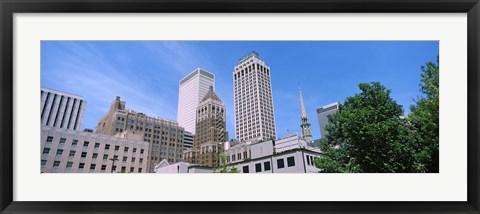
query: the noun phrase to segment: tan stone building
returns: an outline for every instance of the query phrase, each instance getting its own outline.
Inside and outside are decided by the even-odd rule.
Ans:
[[[41,131],[41,173],[110,173],[114,172],[119,173],[143,173],[147,172],[147,159],[149,152],[149,143],[131,138],[133,136],[124,136],[129,138],[124,138],[74,130],[65,129],[46,126],[42,126]]]
[[[216,167],[219,165],[219,156],[223,151],[223,143],[228,140],[228,133],[226,130],[226,113],[224,104],[222,102],[214,92],[212,86],[196,110],[196,132],[192,149],[187,149],[184,153],[184,160],[189,163],[201,165],[201,166]]]
[[[180,162],[183,158],[183,152],[184,128],[180,127],[177,122],[161,118],[148,116],[142,113],[131,110],[127,110],[125,101],[121,101],[118,95],[112,103],[109,111],[101,118],[96,127],[95,132],[97,133],[115,136],[127,134],[134,135],[140,134],[143,141],[148,142],[150,146],[147,162],[148,171],[153,173],[155,164],[165,159],[170,163]]]

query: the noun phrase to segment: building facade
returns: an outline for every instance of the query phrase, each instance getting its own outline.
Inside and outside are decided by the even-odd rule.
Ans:
[[[303,98],[302,91],[299,85],[300,104],[301,108],[301,125],[300,125],[302,133],[302,137],[308,142],[313,142],[312,134],[311,133],[311,129],[306,112],[304,103]]]
[[[184,149],[188,149],[193,147],[193,141],[194,135],[191,133],[187,131],[184,131]]]
[[[321,170],[315,167],[314,160],[320,157],[322,153],[319,148],[309,146],[309,143],[304,139],[295,135],[274,141],[270,140],[261,142],[247,142],[235,145],[230,147],[226,146],[225,154],[227,158],[227,162],[230,167],[235,167],[239,172],[246,173],[317,173]]]
[[[325,137],[328,133],[329,132],[325,130],[325,128],[328,123],[328,116],[331,115],[335,114],[338,111],[339,107],[339,103],[338,102],[332,103],[316,109],[319,123],[321,138]]]
[[[184,162],[179,162],[172,164],[170,164],[164,160],[163,161],[156,165],[155,168],[155,173],[161,174],[170,173],[213,173],[213,169],[211,168],[197,165]]]
[[[195,129],[196,121],[196,110],[199,104],[203,98],[208,92],[210,86],[214,86],[215,82],[215,78],[214,74],[200,68],[198,68],[184,78],[179,81],[179,95],[178,100],[177,121],[179,125],[185,128],[185,130],[195,135],[196,127]]]
[[[40,108],[41,114],[41,125],[72,130],[81,130],[82,123],[84,114],[86,107],[87,102],[83,100],[83,97],[76,95],[68,93],[50,89],[45,88],[41,88],[41,104]]]
[[[241,141],[245,141],[256,138],[264,140],[276,138],[276,132],[274,114],[272,91],[270,76],[270,68],[259,57],[258,53],[252,51],[240,59],[233,72],[234,88],[235,123],[235,128],[236,138]]]
[[[147,161],[148,165],[148,172],[154,173],[154,165],[164,159],[172,163],[181,161],[183,159],[184,129],[177,122],[157,117],[148,116],[142,113],[131,110],[127,110],[125,101],[121,101],[118,95],[112,103],[110,109],[99,121],[95,129],[95,133],[113,136],[123,134],[140,135],[142,140],[149,143],[150,147]]]
[[[197,115],[196,116],[197,123],[196,124],[196,133],[194,136],[193,148],[185,150],[184,155],[185,156],[184,160],[190,163],[201,165],[199,166],[216,167],[220,165],[220,155],[223,151],[223,143],[228,140],[228,133],[226,129],[226,112],[224,104],[222,102],[214,92],[212,87],[210,87],[209,91],[204,98],[196,110]]]
[[[149,143],[142,140],[130,139],[73,130],[42,126],[41,131],[41,172],[46,173],[143,173],[147,172],[147,161],[149,150]]]

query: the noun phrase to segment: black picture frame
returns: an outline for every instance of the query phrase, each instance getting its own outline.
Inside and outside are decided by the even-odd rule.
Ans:
[[[479,143],[479,85],[480,81],[479,76],[480,49],[479,36],[480,5],[478,0],[287,0],[121,0],[88,0],[83,1],[51,0],[0,0],[1,20],[1,90],[0,151],[0,213],[9,213],[146,213],[211,213],[215,212],[252,213],[356,213],[376,213],[480,213],[479,182],[480,156]],[[468,138],[468,194],[466,202],[25,202],[13,201],[13,132],[13,114],[14,110],[13,101],[13,13],[119,13],[117,12],[168,13],[200,13],[205,12],[216,13],[221,12],[235,13],[258,12],[275,13],[279,12],[312,13],[413,13],[468,13],[468,22]]]

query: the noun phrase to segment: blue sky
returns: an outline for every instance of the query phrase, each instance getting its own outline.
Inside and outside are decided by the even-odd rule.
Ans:
[[[337,101],[343,103],[346,97],[359,93],[358,83],[379,81],[392,91],[391,96],[403,107],[406,115],[415,98],[421,96],[419,89],[421,66],[430,61],[435,61],[439,50],[439,45],[437,41],[273,41],[41,41],[41,86],[80,95],[88,102],[82,128],[94,128],[100,117],[106,113],[115,96],[119,96],[126,101],[127,108],[155,116],[176,120],[178,96],[178,81],[198,67],[216,74],[216,92],[225,104],[227,111],[227,128],[229,132],[229,138],[234,138],[233,70],[239,59],[254,49],[271,69],[271,76],[277,136],[282,137],[286,135],[288,129],[291,134],[300,133],[300,110],[298,84],[300,82],[307,112],[314,139],[318,139],[320,135],[318,120],[315,112],[316,108]]]

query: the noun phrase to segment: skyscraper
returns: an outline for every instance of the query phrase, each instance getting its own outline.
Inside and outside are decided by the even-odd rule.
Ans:
[[[319,108],[317,108],[317,112],[320,130],[321,136],[322,138],[329,133],[325,129],[325,127],[328,123],[328,115],[332,115],[336,113],[337,112],[339,107],[339,103],[337,102],[333,103],[332,103]]]
[[[226,130],[226,112],[224,104],[222,102],[214,92],[212,85],[209,91],[203,99],[199,106],[197,107],[196,114],[197,121],[196,126],[196,133],[194,137],[192,149],[187,149],[184,153],[184,160],[194,164],[198,164],[202,166],[215,167],[219,166],[219,156],[222,151],[223,153],[223,145],[228,139],[228,133]]]
[[[83,100],[83,97],[76,95],[68,93],[50,89],[45,88],[41,88],[41,104],[40,108],[41,124],[43,126],[47,126],[72,130],[80,130],[82,125],[83,117],[86,107],[87,102]]]
[[[262,61],[257,53],[252,51],[240,59],[233,72],[234,86],[235,125],[236,138],[241,141],[253,139],[259,139],[266,140],[272,138],[276,138],[276,133],[271,83],[270,76],[270,68]]]
[[[170,163],[178,162],[183,159],[183,151],[184,129],[178,125],[178,123],[174,121],[161,118],[148,116],[143,113],[134,111],[130,109],[126,110],[126,102],[119,99],[121,98],[117,96],[111,105],[110,109],[99,121],[95,129],[95,133],[128,138],[142,140],[149,143],[149,151],[147,162],[148,171],[153,173],[155,164],[165,159]]]
[[[300,125],[302,133],[302,138],[304,138],[307,142],[311,142],[313,141],[311,131],[310,125],[308,122],[308,120],[304,104],[302,93],[302,91],[299,84],[300,105],[301,107],[301,125]]]
[[[215,75],[201,68],[198,68],[184,78],[179,81],[179,94],[178,101],[177,120],[178,124],[186,129],[184,130],[190,132],[195,135],[196,115],[196,109],[201,101],[209,90],[209,86],[214,86],[215,80]]]

